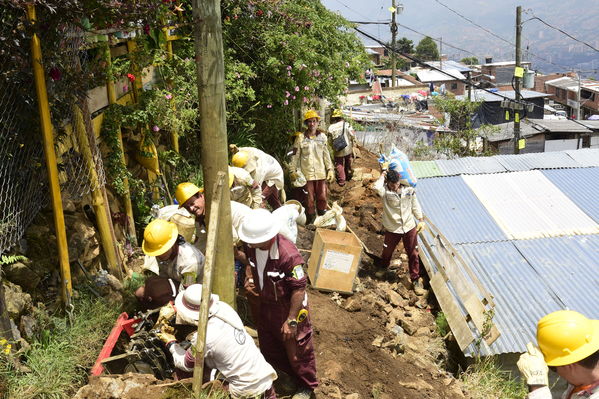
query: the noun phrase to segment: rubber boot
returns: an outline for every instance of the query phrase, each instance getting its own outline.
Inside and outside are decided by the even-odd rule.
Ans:
[[[306,225],[310,225],[313,224],[316,217],[316,214],[306,214]]]

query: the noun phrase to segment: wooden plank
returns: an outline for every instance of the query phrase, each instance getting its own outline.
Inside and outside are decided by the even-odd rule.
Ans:
[[[474,337],[469,326],[456,303],[454,298],[445,284],[445,282],[441,274],[437,274],[430,279],[430,284],[435,294],[437,300],[444,314],[454,336],[459,346],[462,351],[474,341]]]
[[[485,319],[486,319],[485,313],[485,309],[481,302],[477,298],[471,297],[465,301],[464,306],[469,309],[469,314],[472,319],[473,323],[477,326],[480,334],[483,334],[484,330]],[[501,334],[497,328],[493,323],[491,327],[483,338],[488,345],[490,345],[498,339]],[[470,310],[471,309],[474,311],[470,312]],[[479,325],[482,327],[478,327]]]

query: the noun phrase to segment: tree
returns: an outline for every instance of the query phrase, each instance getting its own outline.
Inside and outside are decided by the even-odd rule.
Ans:
[[[403,37],[396,41],[396,49],[401,52],[404,53],[410,54],[414,53],[414,50],[413,41],[405,37]]]
[[[479,63],[478,58],[474,56],[470,57],[466,57],[461,59],[460,62],[467,65],[475,65]]]
[[[439,52],[437,46],[435,42],[432,38],[427,36],[420,41],[417,46],[415,54],[417,58],[419,58],[425,61],[438,60],[439,58]]]

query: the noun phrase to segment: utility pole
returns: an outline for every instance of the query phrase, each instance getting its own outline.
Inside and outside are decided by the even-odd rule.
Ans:
[[[515,102],[516,100],[514,116],[514,153],[519,155],[520,125],[520,97],[521,79],[516,72],[515,74]],[[522,7],[517,5],[516,14],[516,42],[515,69],[519,69],[521,66],[521,40],[522,26],[521,19]]]
[[[442,48],[442,37],[440,37],[439,40],[439,57],[440,67],[439,69],[443,70],[443,65]]]
[[[224,63],[221,18],[221,7],[220,0],[193,0],[193,23],[197,72],[197,80],[200,110],[201,148],[201,157],[205,191],[205,204],[211,204],[218,173],[223,172],[228,176],[228,155],[224,82]],[[219,227],[217,235],[215,260],[214,267],[214,292],[224,301],[235,308],[233,257],[231,223],[230,190],[224,190],[218,212],[219,218]],[[209,206],[207,221],[214,220],[210,216],[212,206]]]
[[[581,71],[577,72],[578,81],[577,96],[577,102],[576,119],[577,121],[581,119],[581,81],[580,72]]]
[[[396,47],[397,29],[398,31],[396,20],[396,4],[395,0],[392,0],[392,20],[391,24],[392,44],[392,52],[391,56],[392,66],[392,79],[391,86],[394,87],[396,86],[396,58],[397,60],[396,51]]]

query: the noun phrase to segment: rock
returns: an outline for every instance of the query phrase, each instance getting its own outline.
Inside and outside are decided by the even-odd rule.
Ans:
[[[402,306],[404,305],[404,301],[400,294],[391,289],[387,289],[385,293],[389,302],[394,306],[397,307]]]
[[[373,340],[372,345],[376,347],[381,347],[383,343],[384,337],[382,336],[378,336]]]
[[[346,395],[345,398],[346,399],[361,399],[361,395],[358,393],[351,393],[353,394]]]
[[[391,331],[397,335],[404,335],[405,333],[405,332],[402,327],[398,325],[394,325],[391,329]]]
[[[110,285],[113,290],[117,291],[121,291],[123,290],[123,286],[121,282],[114,276],[110,274],[109,273],[106,277],[109,285]]]
[[[424,391],[422,390],[431,391],[433,390],[433,388],[430,384],[423,380],[415,380],[417,381],[403,382],[399,381],[399,385],[404,386],[404,387],[418,391]]]
[[[356,312],[361,310],[361,305],[359,301],[354,298],[353,298],[349,300],[344,307],[344,309],[350,312]]]
[[[23,315],[20,320],[19,327],[20,333],[21,331],[21,336],[27,339],[31,340],[35,335],[38,328],[38,324],[37,320],[33,317],[28,315]]]
[[[402,353],[405,351],[405,347],[406,343],[405,335],[396,335],[392,340],[387,342],[383,344],[382,345],[383,348],[387,348],[396,352],[397,353]]]
[[[417,329],[414,335],[415,336],[417,337],[422,336],[427,336],[431,335],[431,332],[429,327],[421,327]]]
[[[75,203],[71,200],[63,198],[63,212],[66,214],[74,214],[76,211],[76,207]]]
[[[339,387],[337,386],[330,386],[325,389],[323,389],[327,397],[335,399],[342,399],[342,393]]]
[[[400,325],[408,335],[412,336],[415,335],[416,332],[418,327],[414,325],[405,319],[401,319],[400,321]]]
[[[11,264],[3,266],[3,271],[5,275],[6,280],[16,284],[24,288],[24,290],[28,292],[32,292],[36,288],[40,281],[40,278],[29,265],[21,262],[16,262]]]
[[[32,300],[30,294],[24,293],[21,287],[15,284],[8,282],[4,283],[5,293],[5,298],[6,302],[7,310],[11,319],[18,320],[21,315],[22,314],[30,309],[32,304]]]

